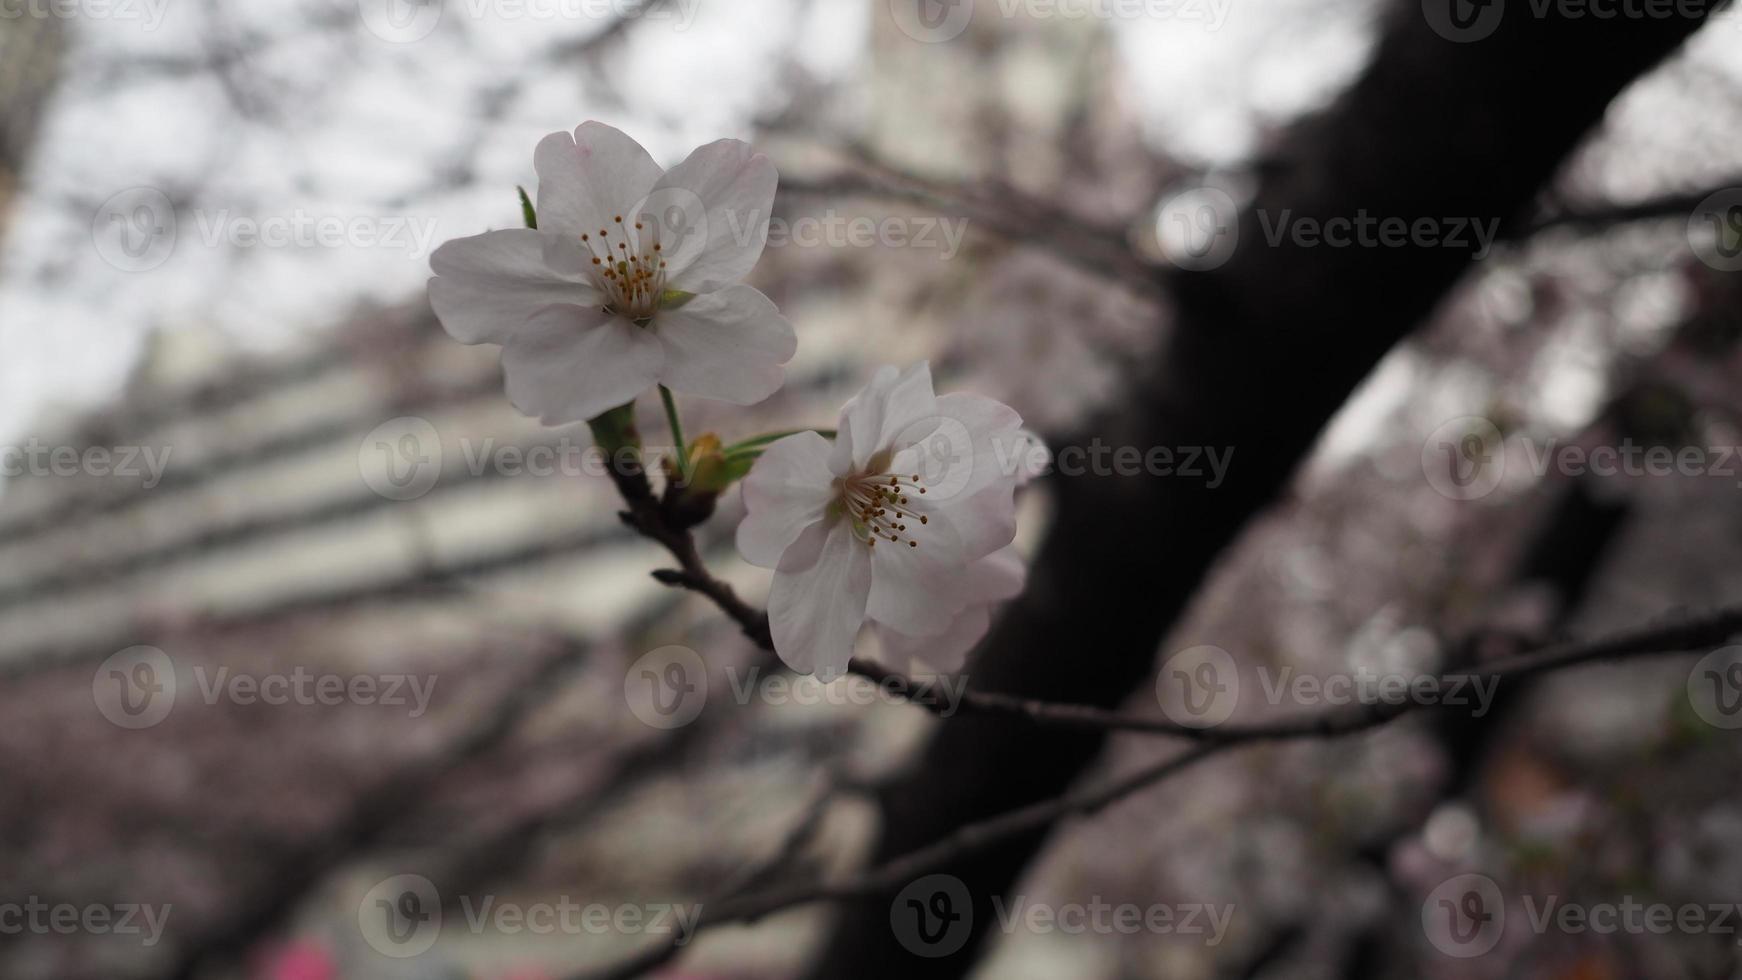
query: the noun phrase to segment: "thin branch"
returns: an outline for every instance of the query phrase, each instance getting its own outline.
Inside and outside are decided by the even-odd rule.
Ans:
[[[1742,187],[1742,173],[1704,188],[1665,194],[1627,204],[1607,203],[1583,206],[1562,204],[1535,218],[1522,224],[1514,237],[1523,239],[1549,229],[1568,227],[1584,231],[1603,230],[1617,225],[1640,221],[1673,218],[1685,220],[1691,217],[1706,199],[1722,191]]]

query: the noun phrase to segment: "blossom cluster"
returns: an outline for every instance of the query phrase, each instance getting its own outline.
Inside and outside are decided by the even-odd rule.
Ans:
[[[600,437],[651,388],[661,392],[682,462],[708,457],[713,491],[741,477],[745,515],[736,534],[738,550],[749,563],[773,570],[768,616],[776,652],[791,668],[829,679],[845,673],[862,630],[876,633],[885,658],[955,671],[988,628],[993,605],[1021,591],[1025,569],[1014,547],[1017,487],[1024,477],[994,459],[999,450],[1028,439],[1017,412],[995,400],[970,393],[936,394],[928,364],[882,367],[841,410],[837,428],[753,437],[727,446],[711,433],[684,443],[673,392],[751,405],[778,391],[797,346],[797,333],[768,297],[744,281],[765,248],[778,174],[769,159],[739,140],[721,140],[702,146],[668,170],[626,134],[600,122],[546,136],[536,147],[537,205],[523,195],[527,228],[492,231],[446,243],[432,255],[429,299],[446,332],[462,343],[499,345],[508,398],[519,411],[551,425],[588,421]],[[700,464],[672,474],[676,480],[699,480]]]

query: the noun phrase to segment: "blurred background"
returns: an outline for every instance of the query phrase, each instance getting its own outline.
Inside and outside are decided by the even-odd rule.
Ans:
[[[1305,134],[1362,125],[1370,149],[1461,118],[1437,89],[1349,125],[1347,94],[1392,36],[1426,37],[1434,5],[1363,0],[1071,4],[909,0],[276,0],[0,0],[0,680],[0,908],[165,909],[151,936],[89,924],[0,929],[0,976],[550,979],[604,966],[660,938],[644,927],[525,929],[478,910],[702,903],[775,850],[794,821],[816,821],[790,872],[845,873],[874,853],[892,783],[926,786],[916,766],[941,724],[913,706],[742,690],[748,679],[791,681],[712,607],[647,577],[669,559],[618,523],[612,484],[585,461],[586,427],[542,428],[507,405],[494,352],[447,339],[423,298],[430,250],[448,239],[516,225],[537,139],[592,118],[623,128],[666,165],[724,135],[751,141],[781,169],[773,239],[751,281],[778,302],[802,338],[782,393],[750,410],[686,399],[686,424],[733,438],[796,425],[825,425],[878,365],[930,359],[940,387],[1000,397],[1058,447],[1097,432],[1110,413],[1185,399],[1143,373],[1205,320],[1193,286],[1278,252],[1246,210],[1296,174]],[[1742,459],[1719,458],[1742,441],[1736,224],[1742,189],[1742,20],[1722,12],[1588,106],[1540,112],[1543,130],[1578,130],[1524,209],[1431,215],[1505,222],[1492,243],[1451,244],[1444,287],[1419,292],[1371,374],[1304,343],[1294,371],[1359,379],[1298,466],[1261,424],[1224,443],[1232,469],[1278,457],[1276,493],[1199,486],[1242,510],[1129,668],[1147,678],[1098,699],[1163,718],[1152,663],[1196,645],[1228,651],[1253,693],[1263,678],[1422,671],[1564,635],[1596,635],[1742,595]],[[1510,689],[1484,715],[1428,714],[1349,741],[1272,744],[1223,759],[1056,831],[1009,872],[1028,902],[1229,907],[1223,931],[1002,928],[987,905],[985,939],[922,974],[1051,978],[1740,976],[1735,934],[1530,930],[1518,897],[1703,904],[1742,901],[1742,752],[1690,690],[1692,656],[1592,668]],[[667,974],[716,977],[849,976],[839,909],[812,906],[701,936]],[[1512,904],[1507,934],[1479,958],[1446,954],[1423,924],[1424,900],[1466,871],[1501,881]],[[638,657],[675,644],[701,654],[713,692],[677,725],[626,695]],[[1700,472],[1597,474],[1540,462],[1557,446],[1697,448]],[[400,898],[409,874],[433,887],[443,927],[415,956],[370,924],[376,900]],[[716,572],[759,600],[768,581],[730,548],[740,504],[731,493],[698,535]],[[1205,374],[1200,386],[1280,422],[1321,411],[1263,382]],[[1165,740],[1119,736],[1070,779],[1122,770],[1178,750]],[[1058,493],[1044,480],[1025,499],[1020,546],[1041,551]],[[1091,629],[1048,661],[1060,675],[1092,674],[1107,646]],[[1286,305],[1304,276],[1254,276],[1235,295]],[[1510,35],[1436,39],[1455,68]],[[1470,475],[1439,448],[1473,438],[1484,462]],[[1250,721],[1301,707],[1250,696],[1235,712]],[[1444,84],[1474,101],[1496,96],[1475,73]],[[1337,286],[1387,292],[1384,263]],[[1507,126],[1451,137],[1505,151]],[[1543,52],[1544,89],[1580,60]],[[643,399],[642,431],[658,442],[659,406]],[[979,770],[1023,767],[1018,751]]]

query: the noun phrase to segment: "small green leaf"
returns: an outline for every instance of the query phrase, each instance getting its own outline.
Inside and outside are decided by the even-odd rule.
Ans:
[[[524,187],[517,186],[517,190],[524,221],[527,228],[536,230],[538,226],[535,208]]]
[[[724,448],[723,452],[727,455],[732,455],[741,451],[759,449],[786,437],[809,431],[813,431],[827,439],[834,439],[837,434],[835,429],[802,429],[784,430],[768,433],[740,441]]]

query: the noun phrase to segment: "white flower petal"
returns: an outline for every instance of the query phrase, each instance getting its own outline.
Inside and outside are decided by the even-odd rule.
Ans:
[[[1022,437],[1020,415],[999,401],[974,394],[954,393],[936,398],[936,415],[911,424],[896,436],[891,447],[897,450],[896,468],[921,474],[933,500],[956,499],[975,495],[986,488],[1000,484],[1016,485],[1022,475],[1030,444]]]
[[[431,306],[446,331],[462,344],[505,343],[539,309],[554,304],[597,306],[603,298],[586,280],[579,248],[568,248],[561,239],[532,230],[501,230],[450,241],[439,247],[431,257],[431,266],[436,275],[428,284]]]
[[[777,568],[782,555],[804,530],[822,519],[835,493],[831,485],[833,477],[827,465],[829,442],[814,431],[790,435],[768,446],[743,481],[741,490],[747,514],[736,532],[737,547],[745,560],[762,567]]]
[[[932,522],[942,520],[954,530],[957,540],[958,554],[962,560],[976,560],[1010,544],[1016,535],[1015,481],[1006,478],[983,488],[969,496],[952,498],[941,502],[936,511],[942,517],[933,517]]]
[[[770,626],[777,654],[795,671],[815,674],[823,681],[831,680],[845,674],[856,637],[865,617],[866,605],[871,586],[871,550],[854,537],[849,521],[840,520],[812,524],[787,551],[774,578],[769,599]]]
[[[1008,545],[973,563],[970,569],[970,590],[975,602],[992,603],[1012,598],[1021,593],[1026,581],[1026,564],[1020,553],[1014,545]]]
[[[924,526],[911,521],[900,542],[880,541],[872,550],[873,581],[866,614],[872,619],[916,635],[938,634],[971,599],[971,580],[963,573],[970,559],[963,554],[961,541],[950,523],[934,514]],[[918,545],[909,547],[908,537]]]
[[[653,187],[643,220],[653,219],[668,260],[668,282],[671,288],[699,294],[741,280],[752,270],[765,247],[778,173],[768,159],[740,140],[722,139],[695,149],[688,158],[665,173]]]
[[[838,474],[864,466],[876,452],[888,447],[897,434],[937,415],[937,400],[933,392],[928,363],[922,361],[901,372],[890,365],[880,369],[869,384],[842,408],[835,451],[831,459],[831,467]]]
[[[1015,547],[1006,547],[970,565],[961,572],[962,588],[959,594],[968,602],[939,633],[923,635],[897,628],[869,613],[892,665],[900,668],[902,660],[917,659],[939,670],[950,671],[960,670],[967,654],[989,629],[991,605],[1020,593],[1027,570]]]
[[[537,212],[540,229],[574,238],[584,233],[597,234],[600,228],[618,232],[612,218],[623,215],[650,190],[661,175],[661,168],[638,143],[614,127],[588,120],[571,134],[561,132],[548,135],[535,148],[534,165],[539,178]]]
[[[664,357],[662,345],[644,329],[593,307],[556,306],[545,309],[532,318],[526,330],[512,338],[501,354],[509,399],[521,413],[538,417],[548,426],[584,420],[629,401],[655,383]]]
[[[650,328],[667,350],[660,378],[669,388],[744,405],[761,401],[778,389],[785,378],[782,366],[796,351],[796,334],[771,301],[753,287],[738,285],[696,296],[682,306],[657,313]]]
[[[968,607],[960,612],[943,632],[934,636],[916,637],[880,624],[875,627],[888,665],[898,670],[907,669],[910,662],[918,661],[943,672],[957,672],[964,666],[967,655],[990,629],[990,605],[980,604]]]

